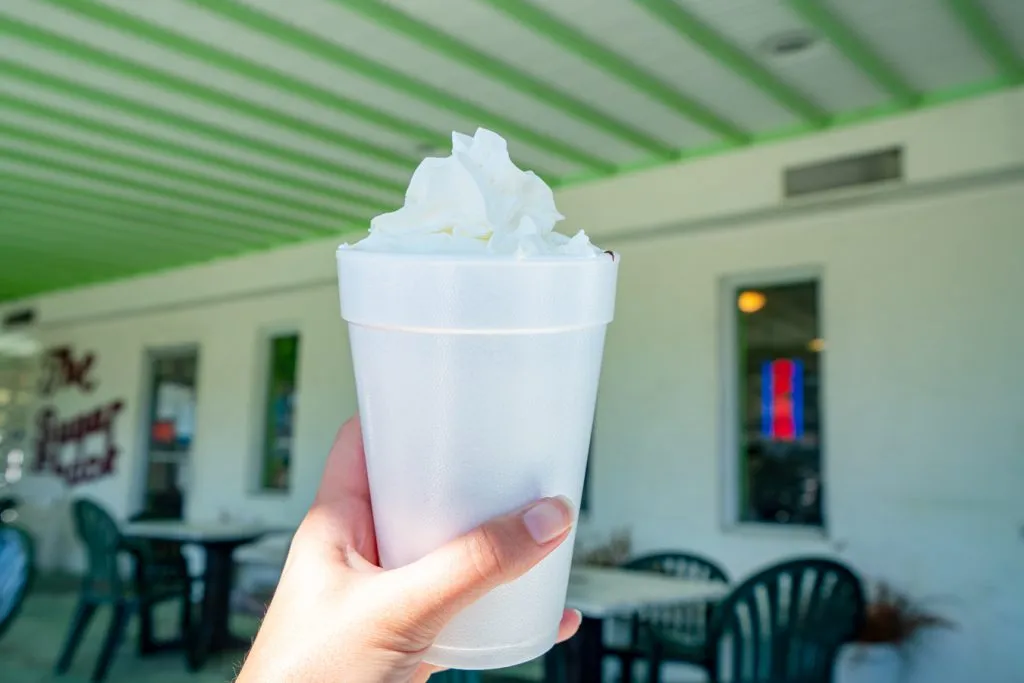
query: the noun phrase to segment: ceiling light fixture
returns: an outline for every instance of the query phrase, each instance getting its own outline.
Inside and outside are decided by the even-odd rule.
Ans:
[[[766,303],[766,298],[764,294],[757,291],[749,290],[740,293],[737,299],[737,306],[741,312],[749,314],[754,313],[762,309]]]

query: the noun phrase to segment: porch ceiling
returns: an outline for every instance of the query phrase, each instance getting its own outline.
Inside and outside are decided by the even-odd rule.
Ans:
[[[423,155],[448,148],[450,131],[488,126],[508,137],[518,161],[560,185],[728,150],[1008,87],[1024,82],[1024,1],[1004,0],[310,0],[2,0],[0,21],[0,300],[117,278],[343,232],[400,203],[408,175]],[[789,54],[772,53],[771,41],[793,46],[806,36],[815,39],[809,48]]]

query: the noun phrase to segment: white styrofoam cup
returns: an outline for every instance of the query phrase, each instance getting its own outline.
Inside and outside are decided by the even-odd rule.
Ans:
[[[563,495],[578,503],[582,495],[606,327],[613,316],[618,257],[609,253],[593,258],[552,257],[514,258],[373,253],[343,246],[337,253],[342,318],[348,323],[380,562],[385,569],[406,565],[484,522],[543,497]],[[574,538],[570,539],[523,577],[492,591],[448,623],[425,659],[431,664],[460,669],[490,669],[514,665],[540,656],[553,646],[565,601]]]

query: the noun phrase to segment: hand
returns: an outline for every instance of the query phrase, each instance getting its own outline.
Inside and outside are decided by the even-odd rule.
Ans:
[[[388,571],[379,568],[360,425],[356,416],[341,428],[329,455],[319,493],[293,539],[279,585],[252,648],[237,679],[238,683],[272,683],[344,681],[348,683],[422,682],[439,669],[421,660],[445,624],[457,613],[495,587],[520,577],[567,538],[574,517],[568,502],[559,498],[545,499],[487,523],[408,566]],[[581,624],[579,612],[564,611],[559,630],[559,641],[571,637]]]

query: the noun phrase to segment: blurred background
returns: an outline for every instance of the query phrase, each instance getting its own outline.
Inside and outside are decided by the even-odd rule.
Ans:
[[[339,317],[333,249],[364,234],[371,217],[399,206],[411,172],[424,156],[448,154],[451,132],[487,127],[507,138],[514,160],[551,183],[568,234],[584,228],[596,244],[622,254],[616,320],[609,329],[579,535],[571,605],[585,606],[585,634],[546,658],[484,680],[805,680],[1013,683],[1024,669],[1024,362],[1024,218],[1024,2],[1017,0],[4,0],[0,5],[0,533],[0,667],[5,681],[80,680],[228,680],[275,584],[291,534],[309,505],[336,428],[357,408],[346,331]],[[816,663],[801,675],[777,654],[801,637]]]

